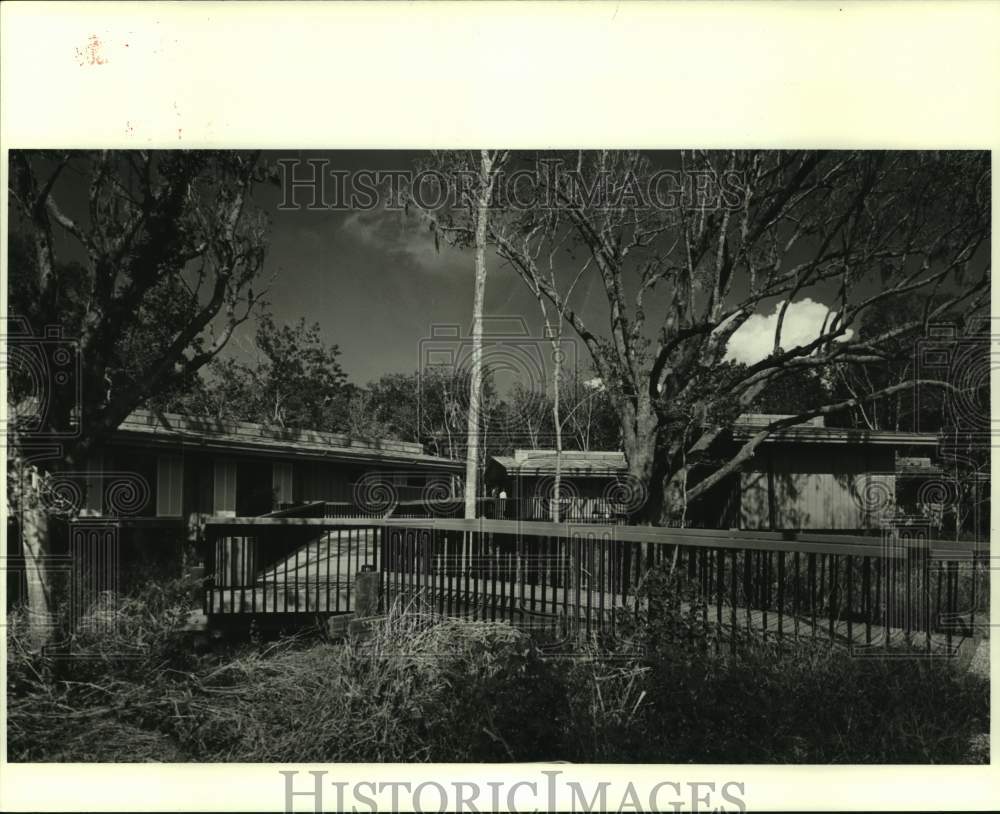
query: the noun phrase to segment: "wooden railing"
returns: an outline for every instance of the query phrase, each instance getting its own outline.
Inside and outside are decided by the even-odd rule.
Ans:
[[[494,520],[552,521],[559,522],[609,524],[624,524],[629,517],[628,508],[625,504],[598,497],[592,498],[578,497],[559,499],[532,496],[516,498],[487,497],[476,499],[477,517]],[[464,516],[464,498],[457,496],[439,500],[415,499],[392,499],[381,502],[374,500],[366,502],[353,501],[325,502],[325,517],[360,518],[428,518],[441,517],[460,518]]]
[[[929,540],[917,528],[889,530],[881,538],[844,535],[705,530],[521,521],[406,518],[357,520],[328,518],[218,518],[207,522],[205,613],[335,613],[353,611],[352,582],[358,570],[379,571],[383,608],[401,598],[431,613],[528,624],[567,624],[579,630],[614,632],[624,616],[644,606],[641,586],[652,569],[666,568],[685,584],[699,615],[735,640],[737,631],[755,631],[766,638],[805,637],[871,647],[897,634],[930,650],[934,633],[951,645],[954,635],[966,635],[987,607],[987,552],[983,544]]]

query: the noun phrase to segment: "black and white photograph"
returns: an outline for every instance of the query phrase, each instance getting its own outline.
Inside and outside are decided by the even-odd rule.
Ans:
[[[740,767],[990,766],[991,387],[999,331],[991,312],[992,150],[961,147],[857,147],[725,146],[644,148],[455,146],[316,148],[187,143],[179,125],[175,144],[6,145],[3,357],[7,496],[4,553],[4,708],[7,764],[272,764],[269,806],[281,810],[748,810],[753,796]],[[581,765],[674,765],[653,788],[560,781],[560,769]],[[345,764],[428,764],[421,783],[333,782],[310,769]],[[465,785],[429,770],[433,764],[507,765],[527,781]],[[97,33],[75,54],[81,70],[100,70],[111,46]],[[713,767],[710,783],[676,766]]]
[[[988,761],[988,636],[990,155],[979,151],[475,151],[284,153],[107,150],[10,152],[7,337],[10,525],[25,565],[8,586],[8,750],[26,760],[262,761],[947,763]]]

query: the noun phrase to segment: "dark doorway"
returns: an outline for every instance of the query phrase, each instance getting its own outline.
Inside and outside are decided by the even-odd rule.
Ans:
[[[274,499],[272,479],[272,468],[270,462],[246,461],[237,462],[236,509],[237,517],[265,515],[274,509]]]

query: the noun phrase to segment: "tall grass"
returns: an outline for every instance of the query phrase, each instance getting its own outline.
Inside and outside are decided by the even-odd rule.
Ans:
[[[505,624],[431,619],[414,606],[397,605],[363,637],[338,644],[307,636],[245,642],[217,653],[197,655],[180,631],[186,612],[183,590],[151,589],[118,605],[112,636],[100,632],[108,611],[95,610],[80,626],[77,643],[93,651],[93,658],[64,660],[40,656],[24,646],[23,621],[15,618],[8,629],[8,747],[10,760],[88,761],[126,760],[282,762],[393,761],[810,762],[986,762],[982,733],[988,732],[988,685],[946,663],[852,659],[842,652],[801,648],[779,652],[758,643],[743,643],[735,655],[713,648],[694,608],[682,611],[680,601],[650,603],[651,615],[641,619],[629,644],[582,646],[572,659],[552,659],[538,640]]]

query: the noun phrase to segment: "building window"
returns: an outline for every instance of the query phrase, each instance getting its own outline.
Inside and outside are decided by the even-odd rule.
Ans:
[[[102,498],[101,503],[105,516],[152,517],[156,515],[157,476],[158,472],[157,459],[153,454],[123,450],[116,450],[105,458],[105,471],[102,480]],[[123,477],[116,477],[114,473],[120,473]]]
[[[160,517],[176,517],[182,515],[183,495],[183,460],[178,457],[158,456],[157,463],[156,515]]]
[[[213,514],[224,516],[236,516],[236,464],[232,461],[225,461],[215,460],[214,468]]]
[[[272,483],[274,494],[275,509],[293,504],[293,468],[290,462],[275,462],[272,468]]]
[[[251,460],[240,460],[236,468],[236,511],[238,516],[259,516],[271,512],[274,504],[272,465],[269,461]]]

